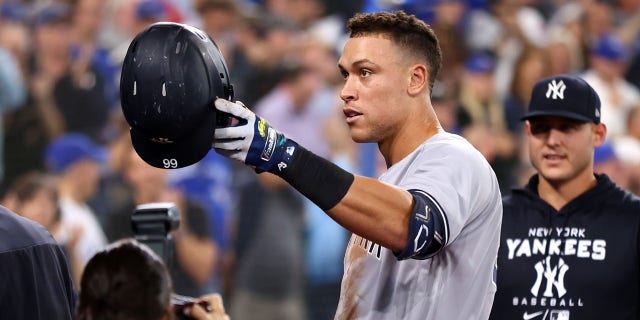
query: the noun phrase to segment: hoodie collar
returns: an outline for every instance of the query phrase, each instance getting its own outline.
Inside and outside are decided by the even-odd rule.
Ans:
[[[595,186],[571,200],[564,206],[563,206],[559,212],[572,211],[571,209],[575,207],[583,207],[592,204],[595,200],[606,196],[606,194],[615,188],[614,182],[605,174],[595,174],[594,172],[597,182]],[[539,181],[539,175],[535,174],[530,178],[528,182],[524,187],[516,188],[512,190],[514,193],[523,195],[529,198],[545,202],[540,197],[538,193],[537,188]]]

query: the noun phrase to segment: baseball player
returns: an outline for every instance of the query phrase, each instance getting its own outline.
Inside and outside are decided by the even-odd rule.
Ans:
[[[582,319],[639,319],[640,281],[640,198],[620,188],[604,174],[593,174],[594,149],[602,144],[605,139],[607,128],[601,121],[600,100],[597,93],[583,79],[568,75],[558,75],[538,81],[532,92],[528,112],[523,118],[526,122],[525,132],[529,147],[530,161],[537,172],[524,187],[513,190],[512,194],[504,198],[504,213],[498,261],[497,280],[498,289],[490,319],[556,320]]]
[[[345,81],[340,95],[344,103],[343,109],[353,140],[357,142],[377,142],[388,169],[378,180],[354,175],[313,154],[285,136],[241,104],[219,99],[215,101],[216,108],[241,120],[240,125],[215,129],[214,148],[220,153],[264,171],[279,175],[321,208],[336,221],[354,233],[347,248],[341,294],[336,319],[484,319],[488,317],[495,289],[492,277],[496,257],[502,210],[498,185],[493,171],[483,157],[463,138],[443,131],[430,103],[430,93],[440,65],[441,54],[437,39],[428,25],[412,16],[400,12],[390,13],[358,14],[349,21],[350,35],[338,64]]]
[[[219,52],[207,51],[214,59],[201,59],[208,55],[192,52],[208,41],[188,30],[164,24],[133,42],[123,68],[121,95],[125,116],[130,125],[134,147],[145,161],[155,166],[174,168],[189,165],[206,154],[207,133],[212,132],[213,146],[217,152],[254,168],[258,172],[270,172],[281,177],[353,234],[345,255],[345,271],[335,319],[488,319],[496,288],[493,279],[498,248],[502,209],[501,197],[495,174],[483,156],[464,139],[443,130],[431,105],[430,96],[441,62],[441,50],[432,29],[422,21],[403,12],[358,14],[349,20],[350,35],[338,64],[344,83],[340,96],[344,102],[343,110],[353,140],[357,142],[376,142],[388,168],[378,180],[352,174],[309,151],[274,128],[239,102],[234,103],[223,64],[211,66],[209,61],[219,61]],[[211,95],[209,87],[221,98],[215,100],[216,119],[199,103]],[[208,66],[217,72],[203,78],[197,71]],[[232,122],[218,121],[225,113],[236,119]],[[211,48],[207,43],[201,50]]]

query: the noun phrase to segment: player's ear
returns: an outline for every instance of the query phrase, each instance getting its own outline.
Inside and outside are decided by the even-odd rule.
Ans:
[[[594,146],[597,147],[603,144],[606,137],[607,129],[605,124],[603,123],[594,124],[593,132],[594,134]]]
[[[416,64],[411,67],[410,72],[410,79],[408,89],[408,93],[413,96],[418,94],[425,90],[428,86],[428,71],[425,65],[421,64]]]
[[[531,136],[531,125],[529,121],[527,119],[525,122],[525,126],[524,131],[526,136]]]

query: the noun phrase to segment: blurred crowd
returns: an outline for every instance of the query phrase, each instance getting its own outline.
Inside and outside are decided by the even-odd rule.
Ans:
[[[171,269],[175,292],[196,297],[209,292],[222,292],[232,319],[298,319],[331,319],[337,305],[342,271],[342,261],[348,233],[279,178],[268,174],[257,174],[212,152],[191,167],[170,171],[150,167],[134,152],[119,102],[119,72],[130,41],[149,24],[165,20],[201,27],[216,42],[227,62],[236,97],[283,132],[312,151],[353,172],[375,177],[384,164],[374,144],[355,145],[349,137],[338,93],[343,81],[336,64],[346,38],[345,21],[356,12],[403,9],[430,23],[438,37],[443,51],[443,65],[432,93],[435,110],[445,130],[465,136],[492,164],[504,195],[533,174],[523,143],[524,127],[520,119],[526,109],[532,87],[537,80],[556,73],[580,74],[598,93],[602,104],[602,120],[608,127],[606,143],[595,151],[595,171],[608,174],[618,185],[640,195],[640,0],[354,0],[0,0],[0,189],[2,205],[45,226],[65,250],[77,285],[85,265],[94,253],[117,239],[133,236],[129,217],[137,204],[172,201],[180,208],[182,223],[174,235],[175,259]]]

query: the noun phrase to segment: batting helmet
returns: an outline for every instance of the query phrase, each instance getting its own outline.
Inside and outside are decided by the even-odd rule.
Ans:
[[[213,102],[216,98],[233,99],[233,89],[224,59],[215,42],[202,31],[191,26],[176,23],[160,22],[151,25],[136,36],[129,46],[122,68],[120,87],[120,94],[123,113],[130,127],[130,132],[133,145],[139,156],[150,165],[161,168],[180,168],[196,163],[211,150],[216,123],[227,123],[231,119],[224,114],[216,112]]]

